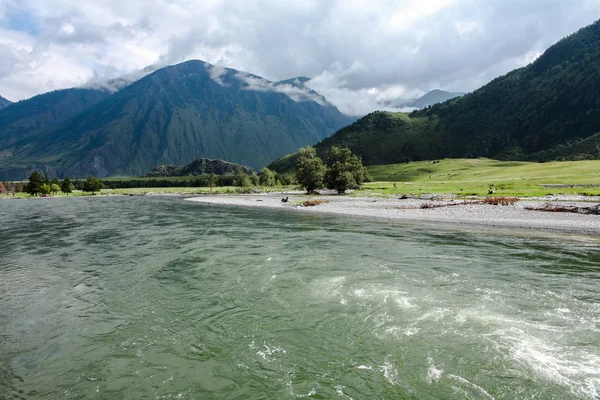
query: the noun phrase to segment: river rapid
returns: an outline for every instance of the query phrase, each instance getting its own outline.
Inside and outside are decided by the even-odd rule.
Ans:
[[[191,203],[180,197],[106,197],[0,200],[0,399],[533,399],[600,399],[600,238],[408,223]]]

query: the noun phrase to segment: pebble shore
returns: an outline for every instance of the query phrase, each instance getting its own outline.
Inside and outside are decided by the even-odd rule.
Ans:
[[[300,203],[310,199],[306,196],[292,195],[210,195],[190,198],[186,200],[195,202],[221,205],[283,209],[300,212],[338,214],[343,215],[382,218],[420,222],[440,223],[458,225],[471,225],[504,228],[513,228],[544,231],[550,231],[600,236],[600,215],[589,215],[561,212],[548,212],[527,210],[526,207],[539,207],[546,203],[566,205],[592,206],[596,203],[582,202],[580,198],[571,197],[548,199],[524,199],[510,206],[501,206],[481,204],[462,204],[447,206],[454,203],[462,203],[464,200],[444,199],[396,199],[366,198],[332,195],[322,195],[309,198],[313,200],[327,200],[328,203],[307,207],[301,206]],[[420,208],[423,203],[445,206],[433,208]],[[282,197],[289,197],[288,202],[281,202]]]

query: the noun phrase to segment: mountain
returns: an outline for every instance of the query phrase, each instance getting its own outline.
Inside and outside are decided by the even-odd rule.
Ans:
[[[182,165],[199,158],[220,159],[246,165],[258,169],[278,157],[305,145],[318,142],[354,120],[342,114],[321,96],[303,87],[301,81],[289,83],[282,82],[274,83],[254,75],[193,60],[161,69],[142,78],[67,121],[55,130],[18,143],[18,147],[0,162],[0,178],[7,179],[22,178],[34,166],[42,165],[53,174],[84,177],[90,174],[100,177],[115,175],[138,176],[161,164]],[[3,171],[10,171],[10,178]]]
[[[4,108],[5,108],[11,104],[12,104],[12,102],[6,99],[1,96],[0,97],[0,110]]]
[[[109,93],[100,90],[80,89],[66,89],[51,92],[36,96],[32,98],[14,103],[9,107],[0,110],[0,164],[10,158],[13,152],[20,148],[19,144],[24,145],[45,133],[50,132],[64,122],[108,97]]]
[[[600,20],[563,39],[551,47],[533,63],[495,79],[475,92],[410,114],[402,113],[375,112],[342,129],[316,146],[322,157],[331,145],[346,146],[362,157],[365,164],[384,164],[443,158],[463,158],[486,157],[499,159],[537,161],[600,158],[600,44]],[[289,168],[293,161],[290,155],[273,164],[273,168]]]
[[[430,91],[421,97],[410,102],[405,105],[405,107],[412,107],[420,109],[450,100],[457,97],[461,97],[466,94],[462,92],[449,92],[437,89],[433,89],[435,90]]]
[[[409,100],[403,99],[398,99],[386,101],[382,104],[388,108],[401,109],[421,109],[459,97],[466,95],[462,92],[449,92],[438,89],[434,89],[426,93],[419,98]]]
[[[185,166],[163,165],[156,167],[144,176],[149,177],[160,177],[183,176],[196,176],[213,173],[218,175],[233,174],[239,167],[245,174],[251,174],[255,173],[252,169],[242,165],[231,163],[220,160],[214,160],[202,158],[202,159],[195,160]]]

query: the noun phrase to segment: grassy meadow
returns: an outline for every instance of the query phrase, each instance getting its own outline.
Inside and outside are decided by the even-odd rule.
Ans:
[[[487,195],[492,184],[496,195],[515,196],[543,196],[549,194],[571,194],[600,195],[600,186],[596,187],[583,185],[600,185],[600,160],[554,162],[542,163],[503,161],[481,158],[479,159],[445,159],[437,161],[425,161],[400,164],[371,166],[367,167],[374,181],[366,184],[356,195],[361,195],[379,193],[384,194],[415,194],[430,193],[468,195]],[[545,187],[540,185],[582,185],[578,187]]]

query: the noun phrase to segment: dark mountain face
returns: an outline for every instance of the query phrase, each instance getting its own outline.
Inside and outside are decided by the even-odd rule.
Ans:
[[[11,151],[19,141],[28,140],[54,129],[64,122],[106,98],[110,95],[103,91],[84,89],[67,89],[47,93],[12,104],[11,106],[0,111],[0,151]]]
[[[8,100],[1,96],[0,97],[0,110],[4,108],[5,108],[11,104],[12,104],[12,102]]]
[[[346,146],[361,156],[366,164],[383,164],[448,157],[485,157],[539,161],[560,159],[600,158],[597,135],[600,131],[600,21],[556,43],[533,63],[494,80],[477,91],[456,99],[408,114],[379,112],[368,115],[317,145],[317,150],[322,156],[331,145]]]
[[[317,94],[302,87],[285,83],[273,83],[256,76],[229,69],[220,68],[198,61],[190,61],[174,66],[165,68],[148,75],[66,122],[51,132],[40,135],[16,149],[11,160],[5,160],[5,169],[10,166],[13,176],[18,169],[42,163],[59,175],[67,174],[72,177],[121,175],[138,176],[161,164],[183,165],[198,158],[220,159],[246,165],[258,169],[278,157],[304,145],[318,142],[352,121]]]

